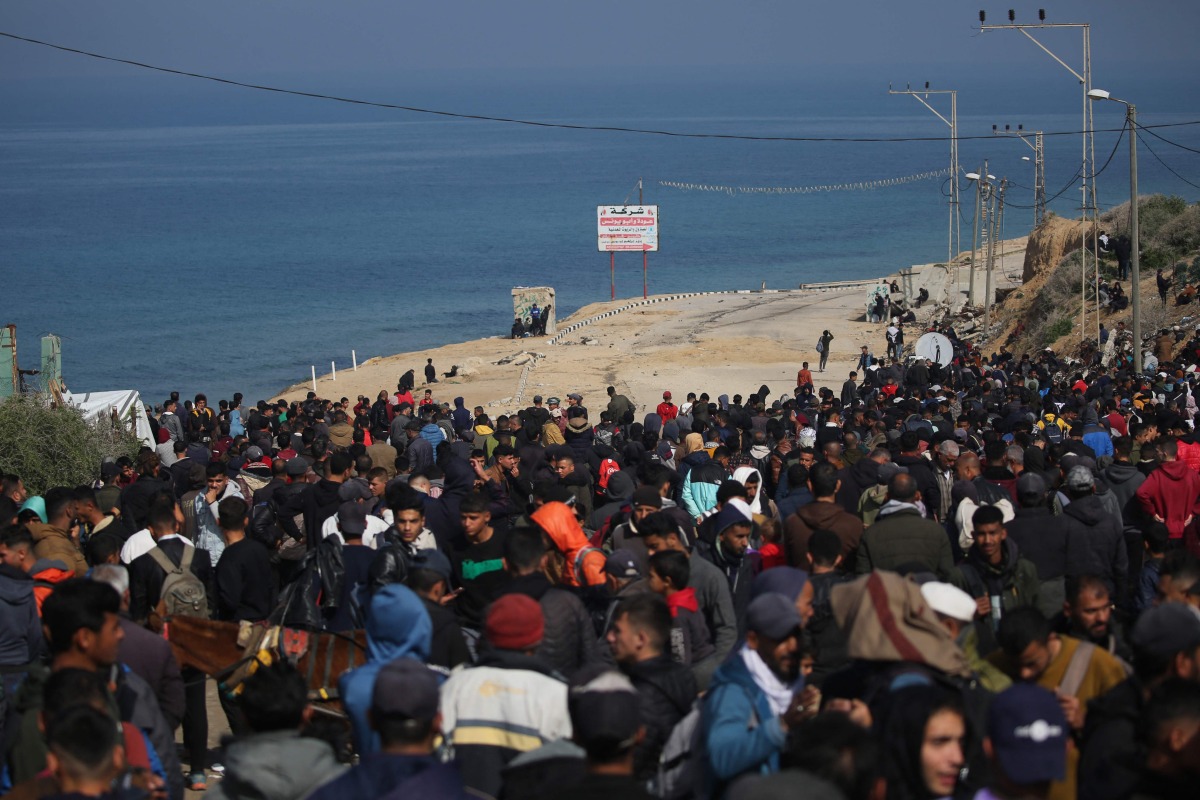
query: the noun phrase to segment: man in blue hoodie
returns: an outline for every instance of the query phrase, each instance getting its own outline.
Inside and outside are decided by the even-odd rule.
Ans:
[[[339,684],[340,693],[347,713],[351,720],[355,750],[362,757],[380,750],[380,737],[370,724],[369,717],[376,678],[386,664],[401,658],[409,658],[425,663],[429,658],[432,633],[431,621],[419,597],[404,585],[392,584],[381,589],[372,597],[366,622],[367,644],[367,664],[343,676]]]
[[[707,770],[706,782],[712,789],[712,798],[722,798],[731,782],[741,775],[774,773],[780,769],[780,754],[786,742],[788,730],[799,723],[806,713],[805,703],[817,704],[814,692],[801,693],[802,680],[799,676],[798,642],[802,621],[794,603],[781,594],[768,592],[754,598],[747,611],[747,632],[744,645],[714,673],[703,708],[701,722]]]

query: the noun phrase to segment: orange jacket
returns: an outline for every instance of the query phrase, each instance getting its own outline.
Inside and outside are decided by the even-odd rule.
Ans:
[[[604,571],[606,557],[603,552],[590,544],[570,507],[560,502],[549,502],[533,513],[531,518],[551,539],[558,550],[566,557],[565,585],[578,587],[604,584],[606,577]]]

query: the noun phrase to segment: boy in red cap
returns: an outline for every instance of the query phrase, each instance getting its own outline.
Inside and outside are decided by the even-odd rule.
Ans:
[[[663,396],[663,402],[658,405],[656,410],[664,425],[669,422],[673,421],[678,415],[680,409],[671,402],[672,396],[671,391],[664,391]]]

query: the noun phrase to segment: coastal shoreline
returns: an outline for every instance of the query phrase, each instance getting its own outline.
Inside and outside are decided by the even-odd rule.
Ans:
[[[861,344],[878,354],[885,352],[883,325],[862,321],[867,292],[882,281],[910,282],[913,294],[927,284],[935,301],[943,284],[950,293],[966,289],[967,269],[928,264],[901,270],[877,280],[804,285],[797,289],[759,289],[657,295],[588,304],[559,322],[555,335],[520,339],[484,338],[369,359],[352,370],[317,376],[317,394],[335,399],[366,396],[373,401],[381,389],[393,392],[400,375],[411,368],[417,377],[416,395],[430,388],[437,403],[463,397],[468,408],[481,405],[492,415],[514,412],[530,404],[535,393],[546,397],[579,391],[594,420],[607,402],[605,388],[611,384],[633,401],[641,414],[654,408],[664,391],[671,391],[677,404],[690,392],[747,394],[766,384],[773,399],[792,392],[800,365],[806,360],[817,376],[816,340],[826,328],[835,336],[823,382],[840,386],[857,362]],[[994,280],[999,288],[1019,284],[1026,237],[1003,241]],[[291,401],[305,398],[312,381],[302,381],[273,396]],[[426,386],[422,369],[430,357],[438,370],[438,382]],[[456,378],[443,377],[454,364],[460,368]],[[922,323],[932,303],[917,311]]]

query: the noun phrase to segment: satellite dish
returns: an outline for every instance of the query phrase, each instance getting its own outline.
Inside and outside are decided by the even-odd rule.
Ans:
[[[917,358],[926,359],[943,366],[948,366],[953,358],[953,345],[947,337],[939,333],[931,332],[921,336],[915,347],[915,354]]]

